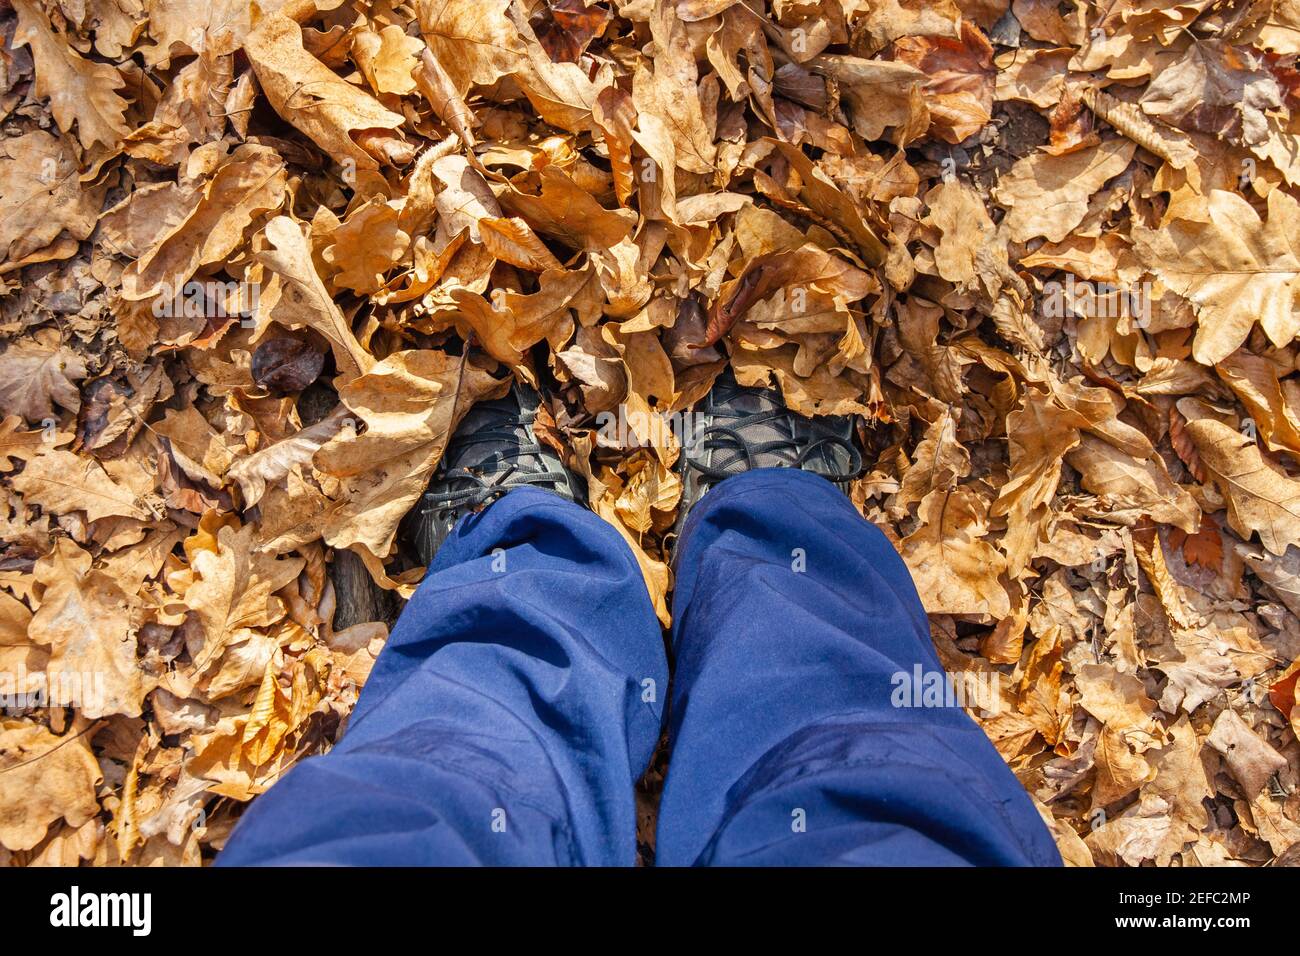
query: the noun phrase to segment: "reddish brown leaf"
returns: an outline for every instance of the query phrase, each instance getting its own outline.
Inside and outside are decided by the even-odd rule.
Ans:
[[[252,354],[252,375],[255,382],[262,387],[281,394],[301,391],[318,378],[324,366],[324,353],[306,342],[295,338],[283,337],[266,340]]]

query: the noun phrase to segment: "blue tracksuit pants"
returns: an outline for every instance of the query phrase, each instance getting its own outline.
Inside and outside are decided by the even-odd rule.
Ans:
[[[667,712],[671,755],[659,813],[656,854],[659,865],[1058,865],[1060,858],[1034,806],[985,736],[959,706],[919,706],[903,682],[941,671],[919,599],[905,565],[885,538],[825,479],[790,468],[752,471],[719,484],[696,505],[677,549],[670,707],[668,654],[636,561],[616,531],[587,510],[541,490],[518,489],[457,526],[404,611],[377,662],[342,739],[328,754],[303,761],[249,808],[219,859],[219,864],[498,865],[630,865],[635,861],[635,784],[651,757]]]

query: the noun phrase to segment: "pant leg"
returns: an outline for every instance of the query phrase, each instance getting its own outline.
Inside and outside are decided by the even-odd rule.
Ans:
[[[1060,856],[1026,793],[977,725],[958,707],[895,707],[896,674],[943,673],[930,641],[927,620],[906,566],[882,533],[859,515],[842,493],[821,477],[791,469],[755,470],[722,482],[696,505],[679,544],[675,600],[675,679],[670,720],[671,757],[659,814],[656,862],[663,864],[1057,865]]]
[[[661,630],[634,557],[617,533],[593,513],[547,492],[521,488],[458,524],[403,613],[376,663],[343,738],[328,754],[306,760],[252,804],[220,857],[220,864],[519,865],[632,865],[635,861],[636,812],[633,787],[652,755],[660,730],[667,666]]]

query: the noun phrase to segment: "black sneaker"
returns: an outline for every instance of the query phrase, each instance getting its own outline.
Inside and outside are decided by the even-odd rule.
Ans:
[[[581,478],[565,467],[555,450],[537,441],[533,426],[541,399],[533,389],[516,381],[505,397],[476,404],[467,414],[455,430],[440,464],[422,498],[403,521],[402,536],[413,559],[427,566],[460,518],[482,508],[514,488],[529,486],[546,488],[573,502],[585,504],[585,487]]]
[[[847,493],[849,482],[863,472],[863,457],[854,440],[855,425],[853,416],[809,418],[787,409],[778,390],[740,386],[729,369],[721,374],[708,394],[693,411],[679,461],[683,487],[677,525],[679,533],[691,508],[712,486],[729,477],[757,468],[783,467],[796,468],[824,476]]]

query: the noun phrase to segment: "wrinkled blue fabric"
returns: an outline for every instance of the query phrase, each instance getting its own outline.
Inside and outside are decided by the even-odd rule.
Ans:
[[[672,752],[657,825],[658,865],[1059,865],[1060,858],[1032,803],[987,739],[960,707],[896,707],[897,674],[940,671],[921,605],[905,566],[888,542],[829,482],[798,470],[752,471],[718,484],[694,508],[678,547],[672,642],[675,665],[669,738]],[[668,687],[668,655],[636,561],[616,530],[588,511],[542,490],[522,488],[459,523],[403,613],[376,664],[342,739],[328,754],[304,761],[253,803],[229,839],[218,865],[631,865],[636,857],[635,783],[649,762],[659,737]]]

